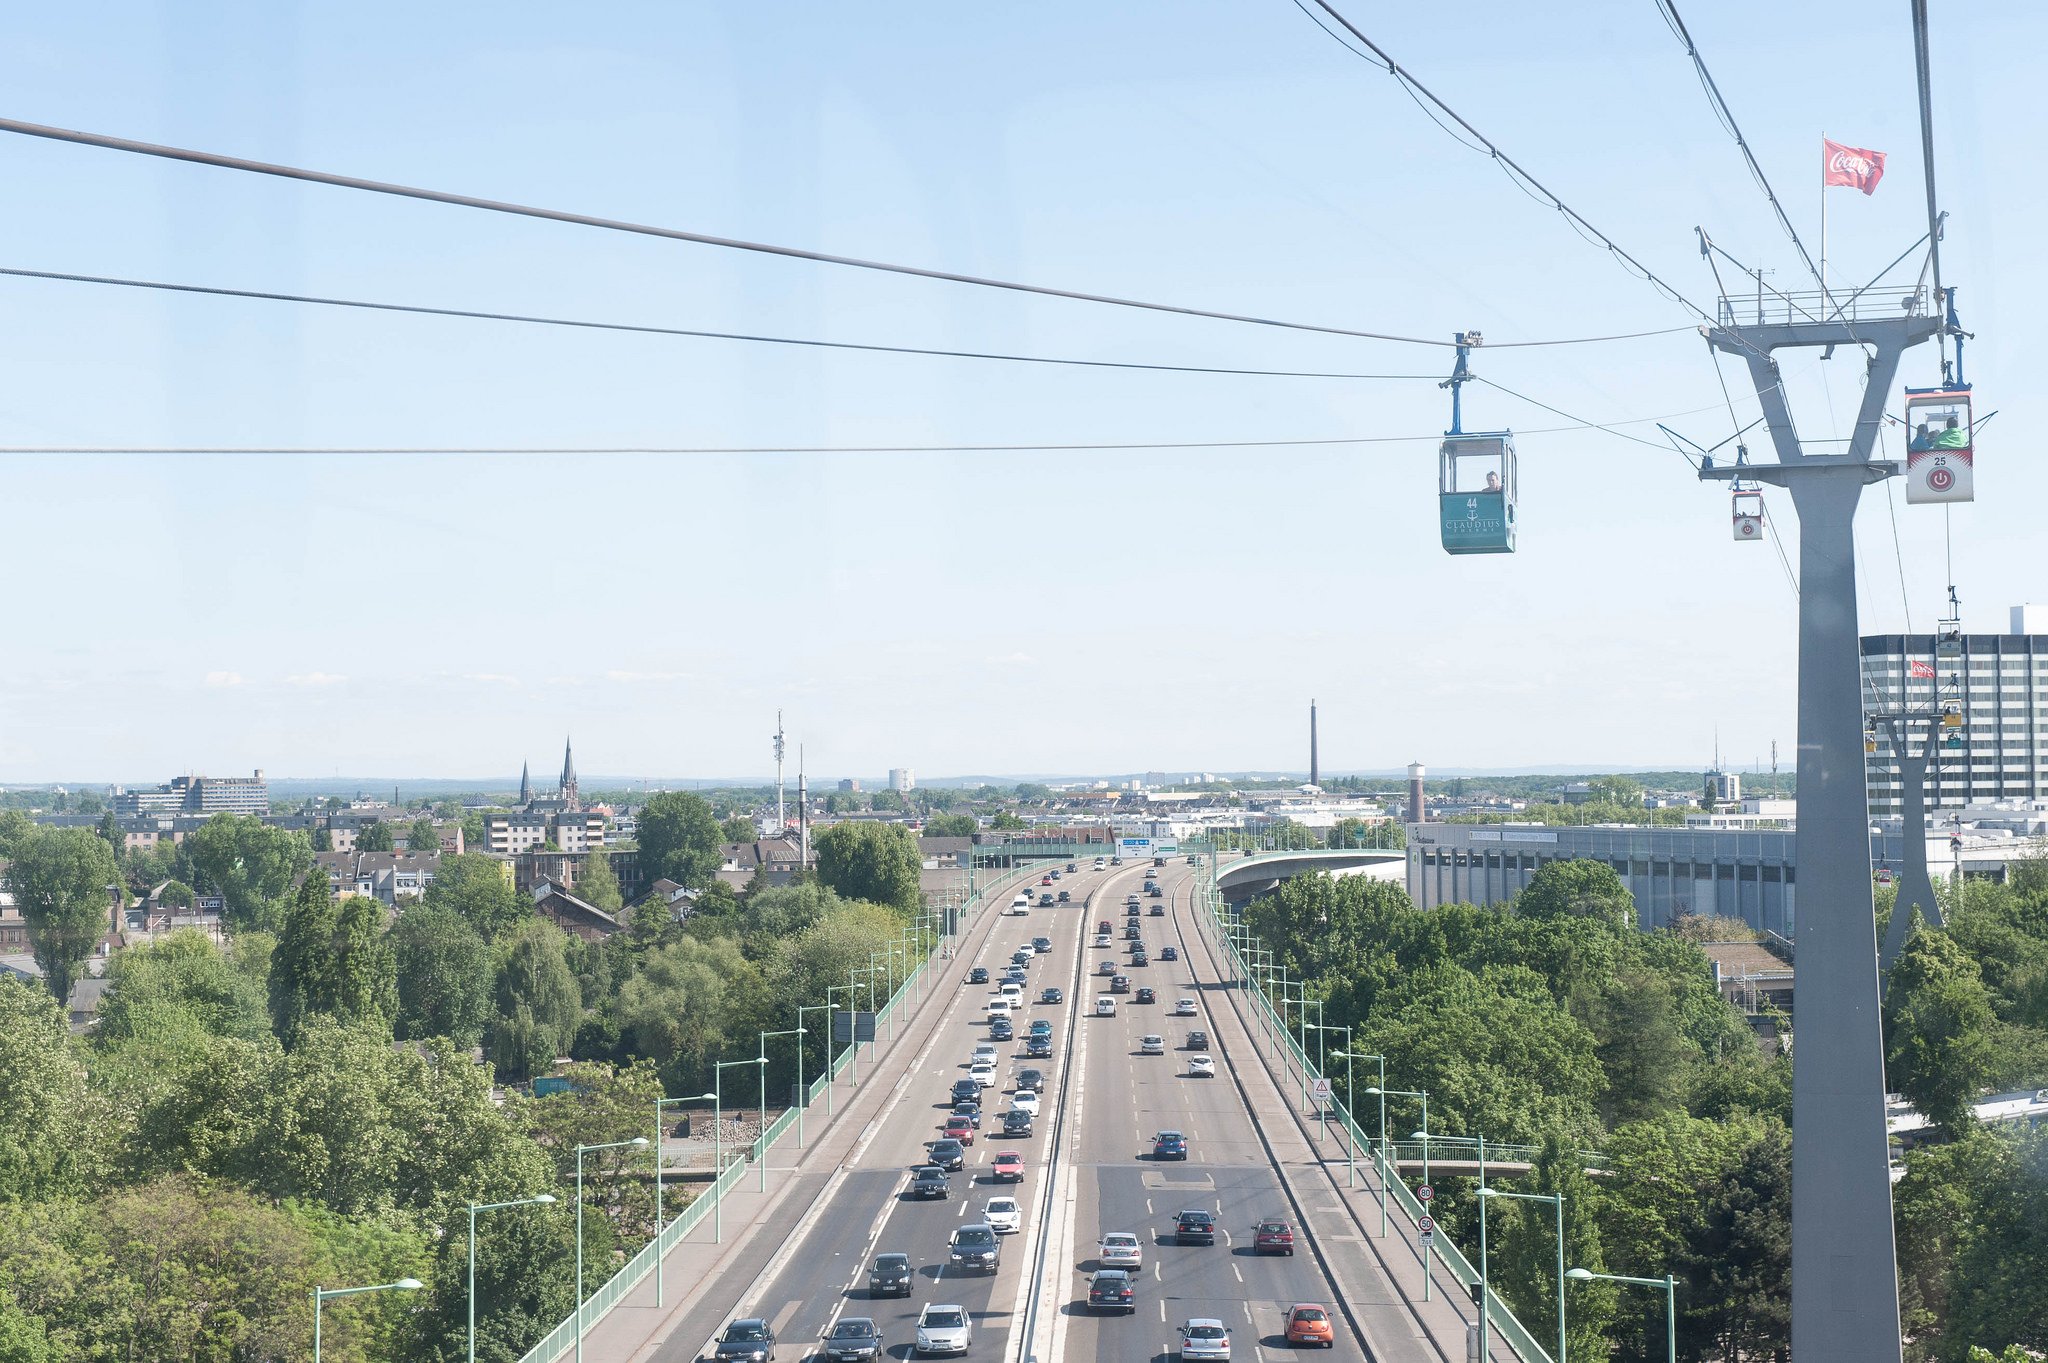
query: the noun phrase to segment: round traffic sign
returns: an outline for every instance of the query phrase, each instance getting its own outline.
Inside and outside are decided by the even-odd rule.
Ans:
[[[1416,1191],[1416,1196],[1419,1201],[1425,1204],[1433,1200],[1433,1188],[1426,1184],[1419,1187]]]
[[[1417,1220],[1418,1231],[1426,1235],[1430,1234],[1434,1231],[1435,1227],[1433,1218],[1427,1215],[1422,1215]]]

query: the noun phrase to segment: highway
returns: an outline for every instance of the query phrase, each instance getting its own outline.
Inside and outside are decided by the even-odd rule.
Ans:
[[[1094,872],[1086,860],[1050,888],[1068,890],[1076,902],[997,920],[979,959],[951,961],[953,998],[924,1052],[816,1201],[762,1232],[783,1238],[780,1248],[732,1316],[765,1316],[775,1329],[780,1360],[807,1358],[841,1316],[872,1316],[893,1359],[909,1359],[917,1315],[926,1303],[961,1304],[975,1324],[970,1358],[1018,1360],[1031,1349],[1018,1335],[1020,1313],[1045,1233],[1049,1290],[1041,1306],[1040,1363],[1064,1358],[1155,1361],[1176,1351],[1178,1325],[1189,1316],[1215,1316],[1231,1328],[1236,1360],[1294,1352],[1280,1340],[1287,1305],[1300,1300],[1330,1304],[1334,1293],[1304,1245],[1294,1257],[1253,1257],[1251,1227],[1261,1217],[1293,1218],[1228,1071],[1212,1079],[1186,1078],[1183,1042],[1188,1028],[1208,1029],[1209,993],[1195,972],[1208,969],[1192,925],[1191,868],[1172,861],[1162,875],[1166,915],[1139,919],[1152,964],[1130,968],[1123,900],[1142,887],[1146,862]],[[983,1006],[995,986],[966,984],[970,967],[982,964],[999,980],[1013,949],[1042,934],[1055,949],[1033,961],[1014,1042],[999,1045],[1001,1085],[984,1095],[985,1124],[944,1202],[907,1198],[909,1176],[950,1110],[949,1086],[967,1073],[973,1047],[990,1039]],[[1138,1234],[1145,1256],[1135,1315],[1107,1317],[1090,1314],[1085,1299],[1099,1236],[1113,1230]],[[1005,1236],[997,1273],[960,1275],[946,1265],[954,1229],[979,1220],[988,1197],[1013,1195],[1025,1206],[1022,1232]],[[1034,1135],[1019,1140],[998,1135],[1011,1072],[1034,1063],[1049,1077]],[[869,1300],[866,1269],[877,1253],[908,1254],[917,1280],[911,1297]],[[1172,1217],[1183,1208],[1206,1208],[1217,1214],[1218,1242],[1211,1248],[1170,1244]],[[1134,984],[1113,1018],[1090,1017],[1103,958],[1113,958]],[[1026,1062],[1022,1039],[1038,1017],[1054,1022],[1055,1058]],[[1171,1127],[1189,1135],[1188,1161],[1153,1163],[1152,1136]],[[1057,1129],[1065,1172],[1049,1224],[1043,1224],[1049,1146]],[[659,1363],[710,1357],[713,1340],[676,1337],[653,1355]],[[1005,1149],[1024,1155],[1027,1175],[1021,1184],[994,1184],[987,1167]],[[1138,1055],[1139,1037],[1151,1031],[1169,1039],[1165,1056]],[[1198,1018],[1167,1017],[1182,994],[1198,999]],[[1110,949],[1089,945],[1101,918],[1116,925]],[[1061,1005],[1036,1002],[1047,984],[1066,991]],[[1155,1006],[1131,1002],[1142,984],[1159,991]],[[1340,1325],[1336,1354],[1358,1352]],[[1170,943],[1182,960],[1160,963],[1157,952]]]

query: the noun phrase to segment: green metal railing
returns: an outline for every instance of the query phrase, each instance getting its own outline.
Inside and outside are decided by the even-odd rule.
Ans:
[[[609,1279],[582,1302],[577,1312],[567,1317],[522,1356],[519,1363],[552,1363],[575,1348],[579,1318],[585,1335],[652,1273],[656,1264],[710,1213],[716,1200],[740,1181],[751,1162],[760,1160],[795,1123],[800,1109],[791,1107],[745,1147],[746,1155],[732,1159],[707,1188]],[[833,1057],[826,1071],[806,1088],[804,1108],[815,1102],[853,1061],[859,1043],[853,1043]],[[970,906],[1009,891],[1011,881],[1039,874],[1037,868],[1017,868],[980,887]],[[904,1001],[918,974],[914,969],[876,1011],[878,1016]],[[921,965],[929,971],[941,958],[946,939],[936,935],[931,948]]]
[[[1199,924],[1235,977],[1229,982],[1249,998],[1261,1036],[1283,1040],[1287,1061],[1299,1074],[1304,1102],[1315,1080],[1324,1078],[1262,989],[1256,987],[1250,968],[1222,920],[1219,895],[1213,877],[1198,879]],[[1414,1222],[1425,1210],[1407,1187],[1393,1162],[1401,1158],[1402,1145],[1393,1143],[1392,1155],[1358,1126],[1346,1103],[1335,1096],[1334,1091],[1326,1109],[1349,1136],[1353,1149],[1370,1152],[1370,1162],[1390,1198]],[[1488,1326],[1526,1363],[1552,1363],[1552,1357],[1517,1319],[1506,1302],[1488,1286]],[[1440,1225],[1430,1255],[1462,1290],[1467,1300],[1477,1303],[1480,1276]],[[1518,1152],[1519,1158],[1533,1158],[1536,1146],[1488,1146],[1488,1154]],[[1462,1139],[1477,1147],[1475,1138],[1432,1138],[1431,1146],[1455,1145]],[[1411,1142],[1417,1160],[1423,1143]]]

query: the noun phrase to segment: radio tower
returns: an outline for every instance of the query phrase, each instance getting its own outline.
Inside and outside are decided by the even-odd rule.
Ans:
[[[783,773],[785,753],[785,742],[782,719],[782,713],[778,710],[776,731],[773,738],[774,754],[777,767],[777,820],[776,824],[777,836],[781,836],[786,827],[786,820],[784,798],[784,778]]]

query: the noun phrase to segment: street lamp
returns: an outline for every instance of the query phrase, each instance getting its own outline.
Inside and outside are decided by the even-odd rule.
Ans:
[[[468,1363],[475,1363],[475,1345],[476,1333],[475,1310],[476,1240],[476,1217],[479,1212],[520,1206],[553,1204],[558,1200],[551,1194],[541,1194],[529,1198],[485,1204],[468,1204],[468,1270],[467,1353]]]
[[[825,1112],[829,1120],[832,1111],[831,1102],[832,1084],[830,1072],[831,1048],[829,1025],[832,1006],[829,1001],[823,1005],[803,1005],[796,1008],[798,1025],[802,1027],[805,1013],[821,1011],[827,1013],[828,1028],[826,1034],[826,1071],[824,1088]],[[804,1043],[799,1042],[799,1083],[804,1099],[798,1110],[798,1142],[800,1150],[804,1145],[804,1112],[809,1100],[809,1090],[802,1073],[802,1064],[805,1048]]]
[[[827,986],[826,991],[829,1005],[837,993],[844,991],[848,996],[849,1034],[852,1040],[849,1068],[850,1082],[857,1086],[858,1076],[859,1043],[857,1037],[857,1020],[854,1016],[855,987],[850,983],[845,986]],[[827,1056],[827,1072],[829,1080],[833,1068],[831,1050],[832,1043],[828,1043]]]
[[[1350,1083],[1350,1058],[1348,1048],[1351,1043],[1351,1027],[1344,1025],[1326,1026],[1320,1022],[1314,1025],[1318,1033],[1319,1049],[1319,1073],[1328,1056],[1322,1050],[1320,1032],[1341,1032],[1344,1036],[1344,1050],[1342,1054],[1347,1063],[1347,1076],[1346,1095],[1347,1113],[1352,1091]],[[1347,1156],[1347,1187],[1353,1186],[1354,1147],[1348,1126],[1344,1131]],[[1328,1103],[1318,1102],[1319,1118],[1326,1137]]]
[[[765,1115],[765,1100],[767,1061],[765,1045],[767,1039],[784,1036],[802,1037],[806,1030],[800,1026],[796,1028],[777,1031],[765,1031],[760,1033],[760,1126],[759,1191],[765,1194],[767,1190],[766,1172],[768,1160],[767,1125]],[[801,1071],[801,1039],[798,1043],[798,1064]]]
[[[1546,1202],[1553,1205],[1555,1217],[1558,1281],[1558,1363],[1566,1363],[1567,1338],[1565,1320],[1565,1251],[1563,1217],[1564,1195],[1525,1193],[1497,1189],[1483,1185],[1476,1192],[1481,1199],[1500,1197],[1538,1202]],[[1482,1225],[1484,1218],[1484,1204],[1482,1200]]]
[[[419,1290],[423,1285],[419,1279],[408,1277],[390,1283],[368,1286],[337,1289],[322,1289],[316,1285],[313,1290],[315,1312],[314,1325],[314,1363],[319,1363],[321,1351],[322,1304],[326,1299],[363,1293],[391,1290],[410,1291]]]
[[[671,1098],[657,1098],[654,1102],[656,1109],[656,1134],[654,1147],[657,1230],[657,1241],[665,1225],[663,1194],[663,1111],[668,1106],[701,1101],[715,1101],[716,1094],[707,1093],[699,1095]],[[657,1288],[657,1307],[663,1306],[665,1286],[663,1265],[665,1254],[657,1249],[656,1266]]]
[[[1354,1089],[1351,1082],[1349,1062],[1352,1058],[1372,1060],[1378,1063],[1378,1086],[1366,1090],[1369,1095],[1378,1095],[1380,1138],[1377,1154],[1379,1166],[1379,1197],[1381,1216],[1380,1234],[1383,1239],[1387,1232],[1386,1188],[1388,1176],[1388,1170],[1385,1155],[1386,1133],[1385,1076],[1385,1055],[1376,1053],[1351,1056],[1347,1049],[1347,1103],[1353,1101]]]
[[[576,1214],[575,1218],[576,1240],[576,1343],[575,1356],[577,1363],[581,1363],[584,1328],[583,1219],[583,1158],[586,1153],[619,1148],[644,1148],[650,1145],[646,1137],[635,1137],[628,1140],[588,1145],[578,1144],[574,1150],[576,1165]]]
[[[722,1113],[722,1071],[726,1068],[753,1066],[760,1067],[761,1073],[765,1075],[765,1059],[757,1057],[731,1062],[714,1062],[715,1125]],[[716,1194],[714,1202],[715,1242],[722,1241],[722,1192]],[[762,1128],[765,1132],[765,1091],[764,1087],[762,1114],[764,1120]],[[715,1134],[715,1161],[719,1158],[717,1142],[718,1138]],[[722,1176],[723,1171],[721,1163],[718,1173]],[[721,1185],[715,1184],[715,1190]]]
[[[1428,1186],[1430,1181],[1429,1145],[1426,1138],[1427,1118],[1427,1091],[1406,1091],[1380,1087],[1367,1089],[1368,1094],[1379,1094],[1384,1096],[1415,1097],[1420,1100],[1424,1133],[1423,1147],[1424,1165],[1424,1186]],[[1423,1256],[1425,1275],[1425,1300],[1428,1299],[1431,1281],[1429,1272],[1430,1258],[1426,1249]],[[1398,1159],[1388,1152],[1388,1163],[1398,1175]],[[1382,1112],[1382,1145],[1384,1150],[1387,1141],[1384,1125],[1384,1106]],[[1383,1182],[1388,1172],[1383,1168]]]
[[[1652,1288],[1664,1288],[1667,1298],[1667,1350],[1669,1363],[1676,1363],[1676,1337],[1675,1278],[1668,1274],[1662,1280],[1598,1273],[1582,1268],[1571,1268],[1564,1273],[1566,1278],[1578,1281],[1600,1280]]]

